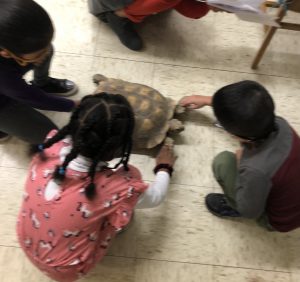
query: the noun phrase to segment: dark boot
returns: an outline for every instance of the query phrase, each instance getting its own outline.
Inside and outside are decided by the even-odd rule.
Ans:
[[[6,133],[5,133],[1,131],[0,132],[0,143],[2,143],[8,140],[11,136]]]
[[[65,79],[58,79],[49,77],[47,83],[43,85],[42,86],[37,84],[33,81],[31,81],[31,84],[50,94],[66,97],[68,97],[74,95],[78,92],[78,88],[76,84],[72,81]]]
[[[98,14],[97,17],[99,20],[105,23],[108,23],[106,16],[107,13],[100,13],[102,14]]]
[[[112,12],[108,12],[104,14],[107,21],[107,23],[116,34],[122,43],[128,48],[135,51],[142,49],[143,45],[142,41],[140,37],[136,31],[133,24],[129,19],[120,17],[114,14],[116,13]],[[101,19],[103,21],[104,21],[102,17]]]
[[[209,211],[213,214],[219,217],[241,217],[240,213],[228,205],[226,198],[224,194],[215,193],[211,193],[207,195],[205,199],[205,203]]]

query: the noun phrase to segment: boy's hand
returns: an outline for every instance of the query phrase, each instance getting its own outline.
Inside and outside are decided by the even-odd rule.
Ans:
[[[120,17],[127,18],[127,14],[126,14],[124,9],[121,9],[114,11],[115,14]]]
[[[156,165],[163,164],[169,164],[172,168],[177,158],[174,154],[173,146],[171,145],[163,145],[160,150],[156,158]]]
[[[212,102],[212,97],[208,96],[196,95],[191,95],[193,96],[188,96],[184,97],[179,101],[179,105],[186,107],[190,109],[197,109],[201,108],[205,106],[211,106]]]

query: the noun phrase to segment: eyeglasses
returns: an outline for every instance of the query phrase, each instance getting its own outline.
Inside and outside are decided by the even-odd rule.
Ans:
[[[39,54],[34,58],[28,59],[21,57],[17,55],[16,55],[8,50],[7,51],[10,56],[20,65],[24,67],[25,66],[28,64],[33,63],[35,63],[41,61],[50,53],[51,47],[49,46],[48,45],[45,49],[41,50]]]

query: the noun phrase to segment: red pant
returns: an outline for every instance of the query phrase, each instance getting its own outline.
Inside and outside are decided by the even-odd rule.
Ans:
[[[136,0],[124,9],[127,16],[131,21],[138,23],[144,20],[144,18],[150,15],[164,11],[174,8],[178,12],[183,15],[187,17],[197,19],[202,17],[206,15],[209,10],[209,6],[203,2],[199,2],[195,0]]]

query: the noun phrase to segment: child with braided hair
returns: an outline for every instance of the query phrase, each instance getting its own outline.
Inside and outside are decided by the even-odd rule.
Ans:
[[[18,219],[17,230],[20,245],[32,263],[51,278],[57,281],[65,282],[74,281],[84,275],[100,261],[106,253],[111,242],[117,233],[129,224],[134,208],[149,208],[157,206],[163,201],[168,189],[170,177],[175,159],[172,147],[164,145],[156,158],[157,165],[155,169],[156,175],[155,181],[149,185],[144,183],[138,169],[128,164],[132,145],[132,136],[134,128],[134,114],[128,102],[123,96],[103,93],[84,97],[73,113],[68,124],[58,131],[51,131],[48,135],[45,143],[39,146],[40,153],[36,154],[31,163],[23,200]],[[116,157],[120,157],[120,161],[112,168],[106,163]]]

